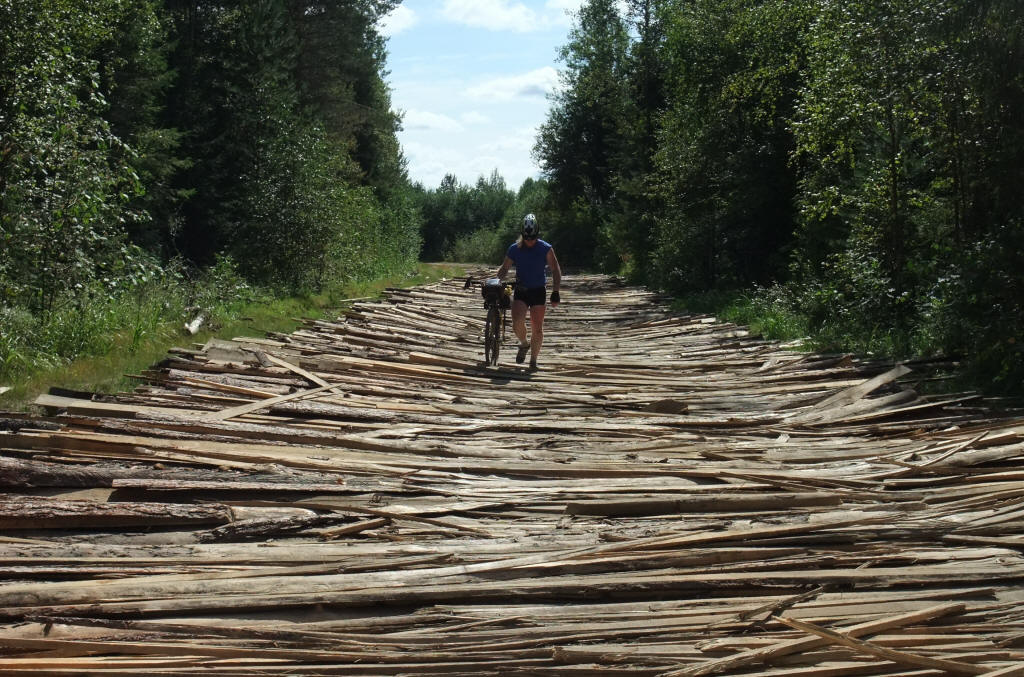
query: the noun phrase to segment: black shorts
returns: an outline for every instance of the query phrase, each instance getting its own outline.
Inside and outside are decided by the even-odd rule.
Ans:
[[[527,288],[516,286],[514,294],[514,300],[522,301],[531,307],[537,305],[545,305],[546,295],[546,287],[541,287]]]

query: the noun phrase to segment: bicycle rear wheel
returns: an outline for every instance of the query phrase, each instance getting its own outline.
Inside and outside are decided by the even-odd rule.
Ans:
[[[501,316],[498,308],[493,307],[488,310],[486,319],[484,339],[485,359],[485,364],[495,365],[497,362],[501,339]]]

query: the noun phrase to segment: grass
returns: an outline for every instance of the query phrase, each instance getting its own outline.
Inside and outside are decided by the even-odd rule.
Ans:
[[[298,327],[303,319],[334,318],[353,299],[378,297],[387,287],[408,287],[462,275],[462,267],[450,265],[420,264],[413,271],[372,281],[348,283],[334,288],[325,294],[276,299],[223,308],[204,329],[193,336],[188,335],[179,321],[163,321],[143,331],[138,329],[115,332],[109,338],[109,348],[98,355],[80,357],[62,365],[38,366],[19,373],[16,379],[0,385],[12,388],[0,396],[0,410],[29,411],[36,397],[53,387],[97,393],[129,392],[138,382],[126,375],[140,373],[163,359],[171,348],[203,344],[211,338],[229,339],[242,336],[264,336],[269,332],[290,333]]]
[[[673,304],[675,310],[715,315],[719,319],[748,327],[752,333],[772,341],[791,341],[804,339],[807,347],[811,347],[808,337],[811,334],[808,319],[801,315],[777,288],[759,288],[752,291],[715,291],[689,295],[676,300]]]

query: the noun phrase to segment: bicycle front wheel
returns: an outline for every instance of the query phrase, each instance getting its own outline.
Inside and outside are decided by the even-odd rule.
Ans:
[[[490,308],[487,315],[485,327],[484,343],[486,364],[495,365],[497,362],[501,338],[501,318],[499,308]]]

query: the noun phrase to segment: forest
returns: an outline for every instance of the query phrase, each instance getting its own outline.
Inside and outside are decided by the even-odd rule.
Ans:
[[[0,376],[15,374],[39,361],[68,359],[90,349],[90,344],[138,320],[125,315],[181,316],[194,306],[259,288],[282,294],[321,290],[335,282],[387,274],[414,264],[420,249],[420,221],[397,138],[399,124],[385,80],[386,43],[377,30],[378,19],[398,5],[397,0],[0,0],[0,223]]]
[[[763,325],[781,325],[790,336],[809,336],[813,347],[903,358],[942,356],[960,361],[980,388],[1021,393],[1024,371],[1024,108],[1024,5],[1014,0],[591,0],[582,5],[560,59],[561,80],[534,148],[543,178],[530,187],[542,226],[564,265],[626,273],[632,280],[692,300],[743,297],[749,316]],[[466,224],[461,247],[490,241]],[[436,204],[455,204],[454,192],[430,194]],[[506,236],[515,229],[509,217],[501,227]]]
[[[561,79],[533,149],[540,173],[517,188],[506,187],[499,170],[468,184],[449,174],[436,189],[410,182],[398,137],[402,116],[392,108],[387,80],[387,45],[376,26],[401,0],[0,0],[0,326],[0,376],[15,374],[42,355],[69,359],[124,314],[183,315],[217,294],[304,293],[404,269],[419,259],[498,262],[525,212],[535,212],[565,267],[613,272],[698,305],[740,298],[761,326],[780,325],[815,348],[907,358],[941,356],[961,361],[985,390],[1020,393],[1024,379],[1024,231],[1024,7],[1016,0],[592,0],[582,2],[558,61]]]

